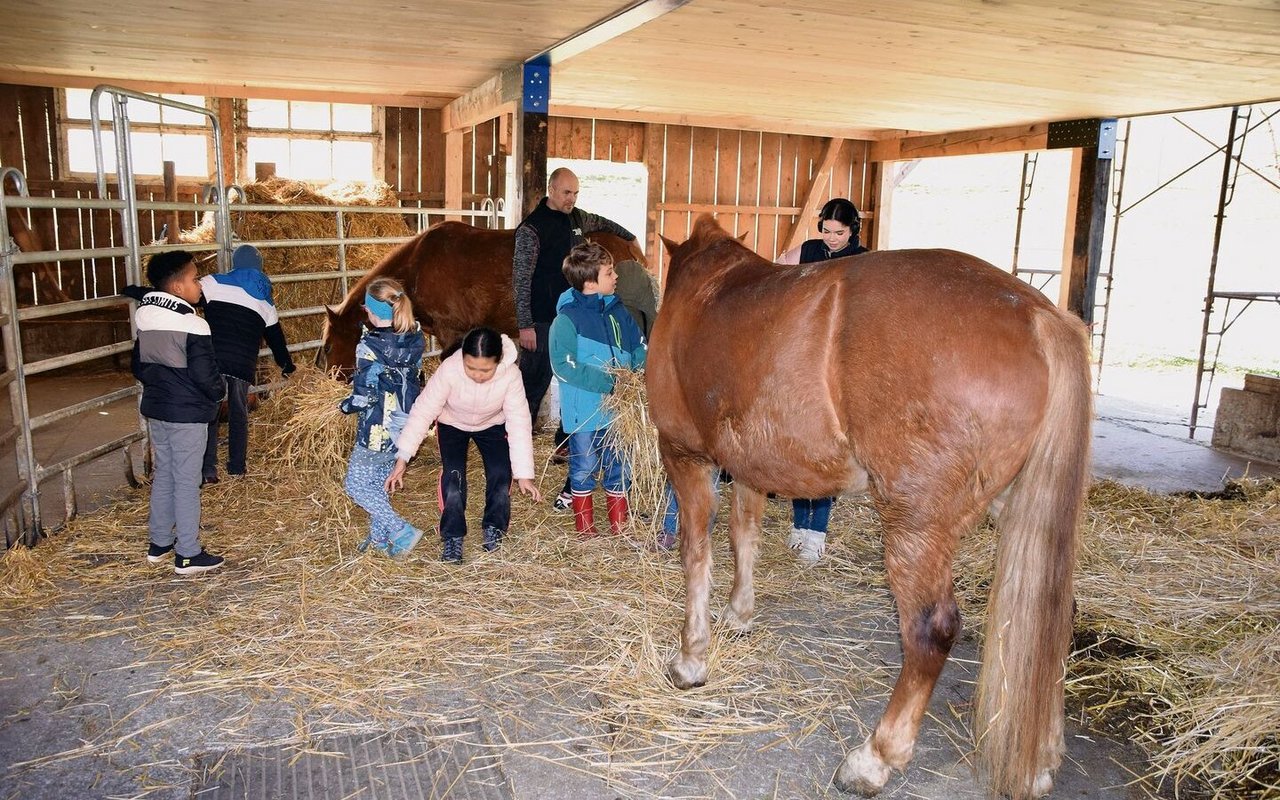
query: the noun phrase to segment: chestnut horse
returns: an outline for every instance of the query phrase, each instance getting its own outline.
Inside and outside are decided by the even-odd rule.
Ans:
[[[328,308],[322,346],[315,360],[320,368],[337,368],[342,375],[349,374],[354,365],[354,354],[365,317],[362,305],[367,285],[377,277],[392,277],[402,282],[412,301],[415,315],[425,330],[433,335],[446,352],[473,327],[485,325],[516,338],[517,332],[512,283],[515,230],[485,230],[461,222],[449,221],[437,223],[392,251],[351,287],[341,306]],[[618,260],[644,261],[637,244],[604,232],[593,232],[586,237],[603,245]]]
[[[945,250],[887,251],[786,268],[761,259],[703,215],[684,244],[666,242],[671,260],[666,292],[647,355],[648,396],[662,457],[679,502],[680,547],[687,592],[681,650],[668,667],[675,686],[686,689],[705,682],[711,557],[706,531],[712,508],[712,469],[723,468],[735,477],[730,533],[736,572],[723,623],[748,631],[754,611],[752,574],[766,492],[793,498],[868,491],[882,521],[887,580],[897,603],[903,659],[888,706],[869,740],[846,756],[834,778],[840,789],[872,795],[909,762],[929,697],[961,625],[953,593],[953,556],[958,539],[998,504],[1000,536],[975,705],[976,746],[994,789],[1018,799],[1046,793],[1063,755],[1063,674],[1071,639],[1075,540],[1087,479],[1092,408],[1085,327],[1014,277],[972,256]]]

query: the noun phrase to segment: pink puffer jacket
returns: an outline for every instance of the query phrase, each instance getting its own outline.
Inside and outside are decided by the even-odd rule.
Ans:
[[[410,410],[408,419],[397,441],[397,457],[407,461],[416,454],[430,426],[437,421],[465,431],[478,431],[505,422],[513,477],[518,479],[535,477],[533,458],[531,422],[518,363],[518,349],[510,338],[503,334],[503,356],[493,377],[485,383],[477,383],[466,375],[460,349],[445,360],[431,377]]]

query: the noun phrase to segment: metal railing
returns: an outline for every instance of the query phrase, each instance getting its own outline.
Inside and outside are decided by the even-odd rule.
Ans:
[[[7,492],[0,488],[0,515],[4,515],[7,531],[16,526],[25,544],[34,544],[41,532],[40,483],[61,475],[65,520],[77,515],[73,468],[116,452],[123,452],[126,480],[136,487],[139,478],[129,448],[136,442],[148,442],[145,422],[139,417],[139,429],[48,466],[37,461],[32,434],[57,422],[93,412],[109,404],[140,395],[139,386],[125,387],[51,412],[32,416],[27,393],[27,378],[130,351],[136,330],[130,320],[131,339],[31,362],[23,362],[21,323],[127,304],[128,300],[120,295],[18,308],[14,288],[15,267],[28,264],[99,258],[125,257],[130,278],[137,283],[142,256],[178,249],[196,252],[226,249],[219,243],[139,244],[136,214],[149,210],[220,214],[221,203],[131,201],[126,197],[111,199],[29,197],[21,172],[7,167],[0,175],[0,188],[9,180],[19,188],[17,196],[0,192],[0,255],[0,323],[7,369],[0,378],[9,389],[14,425],[0,432],[0,445],[15,444],[18,466],[19,484]],[[502,222],[502,203],[486,200],[479,209],[302,205],[234,205],[237,212],[332,214],[335,234],[331,237],[280,240],[244,241],[262,249],[335,247],[337,268],[330,271],[272,274],[274,284],[338,279],[345,297],[354,280],[367,272],[349,267],[348,248],[360,245],[397,244],[411,240],[417,234],[388,237],[355,237],[346,235],[350,217],[361,214],[395,214],[415,219],[420,232],[438,218],[459,217],[498,228]],[[53,209],[105,209],[120,214],[126,240],[125,246],[22,252],[10,247],[7,213],[9,208],[28,210]],[[279,317],[287,319],[325,314],[325,305],[280,309]],[[291,353],[315,349],[322,344],[320,338],[289,344]],[[253,391],[263,391],[283,384],[255,385]],[[269,356],[269,348],[262,348],[259,356]]]

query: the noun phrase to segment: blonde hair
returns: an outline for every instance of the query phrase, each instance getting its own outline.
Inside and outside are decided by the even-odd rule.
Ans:
[[[383,277],[373,280],[365,290],[376,299],[391,304],[393,311],[392,328],[399,333],[407,333],[413,331],[417,326],[411,303],[402,284],[395,279]]]

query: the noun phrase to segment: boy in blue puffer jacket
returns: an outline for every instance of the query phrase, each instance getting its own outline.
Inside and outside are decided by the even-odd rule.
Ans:
[[[559,298],[556,317],[550,328],[549,349],[553,373],[562,382],[560,402],[563,427],[569,435],[569,473],[576,532],[584,538],[596,536],[592,492],[595,488],[597,471],[602,473],[611,533],[619,534],[628,520],[629,511],[626,493],[629,476],[617,450],[605,440],[613,416],[602,408],[604,396],[613,391],[615,379],[607,370],[620,367],[635,370],[643,367],[647,352],[644,338],[631,315],[615,295],[617,276],[611,255],[599,244],[588,242],[574,246],[564,261],[563,271],[571,286]]]

